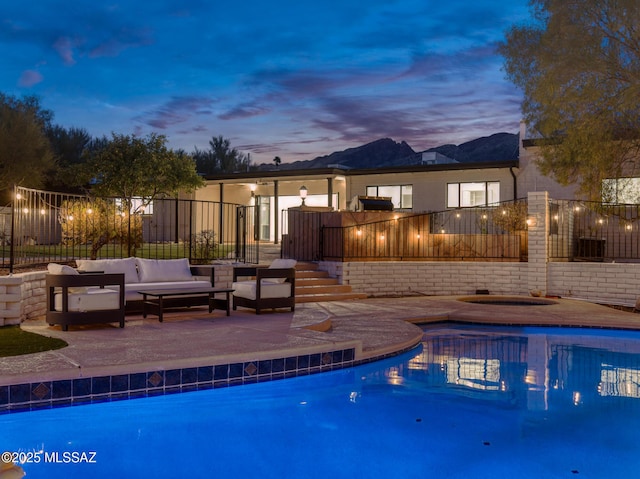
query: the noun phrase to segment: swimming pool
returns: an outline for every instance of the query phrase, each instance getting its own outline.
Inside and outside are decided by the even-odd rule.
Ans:
[[[530,478],[575,477],[604,478],[635,477],[640,467],[640,333],[552,328],[502,328],[441,325],[426,328],[422,347],[401,356],[354,368],[280,381],[166,396],[12,414],[0,415],[0,450],[21,453],[27,477],[282,478],[286,477],[405,478]]]

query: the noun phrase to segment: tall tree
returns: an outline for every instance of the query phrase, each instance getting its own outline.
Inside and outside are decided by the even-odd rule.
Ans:
[[[250,167],[248,157],[235,148],[232,148],[230,141],[222,136],[213,137],[209,142],[209,150],[198,150],[197,146],[192,156],[195,159],[197,171],[204,175],[220,173],[231,173],[239,171],[247,171]]]
[[[636,0],[531,0],[532,23],[511,27],[499,49],[504,57],[507,77],[524,91],[523,112],[525,121],[542,137],[539,165],[542,172],[552,176],[562,184],[579,183],[582,192],[594,198],[599,197],[604,179],[637,175],[640,171],[640,44],[640,3]]]
[[[55,125],[47,129],[47,135],[51,144],[52,150],[55,156],[57,166],[46,182],[46,187],[55,191],[80,192],[80,187],[84,186],[81,179],[77,176],[78,166],[86,162],[88,157],[87,151],[93,143],[92,137],[87,130],[80,128],[65,128],[61,126]]]
[[[180,191],[192,191],[203,185],[203,179],[196,173],[194,161],[186,154],[168,149],[166,145],[166,136],[151,134],[144,138],[113,133],[110,140],[102,142],[102,147],[97,149],[86,164],[85,175],[90,175],[94,184],[92,190],[96,195],[117,196],[131,203],[131,198],[140,197],[150,201],[162,195],[174,196]]]
[[[183,152],[175,152],[167,148],[165,135],[151,134],[144,138],[122,135],[113,133],[110,140],[104,139],[95,143],[95,149],[87,163],[80,167],[87,180],[91,178],[93,194],[97,196],[115,196],[122,200],[120,212],[126,223],[126,235],[121,227],[113,231],[109,230],[112,226],[107,221],[92,222],[96,229],[91,235],[106,242],[118,237],[127,245],[129,255],[134,254],[141,240],[141,221],[140,214],[154,199],[164,195],[175,196],[181,191],[193,191],[204,184],[202,178],[196,173],[194,160]],[[101,213],[100,217],[104,217],[108,209],[100,208]],[[134,207],[134,197],[143,199]]]
[[[37,97],[29,96],[20,99],[0,93],[0,191],[7,191],[15,184],[30,187],[42,187],[47,174],[55,165],[54,157],[50,144],[45,132],[50,125],[53,115],[50,111],[42,108]]]

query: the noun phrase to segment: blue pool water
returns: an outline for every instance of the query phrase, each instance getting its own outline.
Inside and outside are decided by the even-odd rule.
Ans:
[[[115,478],[569,478],[624,478],[640,476],[640,333],[536,328],[441,326],[426,328],[422,347],[399,357],[350,369],[282,381],[150,398],[0,415],[0,451],[13,451],[32,461],[22,465],[29,478]]]

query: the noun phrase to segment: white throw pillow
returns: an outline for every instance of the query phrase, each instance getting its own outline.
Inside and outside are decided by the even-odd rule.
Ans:
[[[269,267],[270,268],[294,268],[298,262],[294,259],[276,259],[274,260],[273,260]]]
[[[87,272],[121,273],[124,273],[125,277],[125,283],[135,283],[139,282],[138,275],[136,268],[136,258],[130,257],[131,258],[117,259],[89,260],[76,260],[76,263],[79,270]]]
[[[276,269],[274,268],[282,269],[282,268],[286,269],[295,267],[297,262],[295,259],[274,259],[268,268],[272,269]],[[270,278],[265,281],[279,283],[284,283],[286,279],[284,278]]]
[[[58,274],[75,275],[79,275],[79,272],[75,269],[69,266],[55,263],[49,263],[47,267],[48,274]]]
[[[68,275],[72,276],[81,274],[77,270],[67,265],[63,265],[55,263],[49,263],[47,267],[48,274],[59,275]],[[78,293],[82,294],[86,292],[88,288],[78,286],[80,287],[69,287],[68,289],[69,293],[73,294]]]
[[[161,282],[192,281],[193,277],[190,270],[188,259],[159,260],[136,258],[140,282],[144,283]]]

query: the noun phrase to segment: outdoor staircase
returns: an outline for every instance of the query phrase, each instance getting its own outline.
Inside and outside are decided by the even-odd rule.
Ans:
[[[337,279],[330,277],[328,272],[319,270],[317,263],[299,262],[296,266],[296,303],[339,301],[353,299],[363,299],[368,296],[363,293],[354,293],[350,285],[339,285]]]
[[[329,301],[337,301],[353,299],[363,299],[368,296],[363,293],[354,293],[350,285],[340,285],[337,279],[329,276],[328,272],[318,270],[318,264],[311,262],[298,262],[296,266],[296,303],[322,302]],[[281,245],[265,242],[261,242],[259,247],[261,252],[259,254],[260,264],[269,265],[273,260],[281,257]]]

